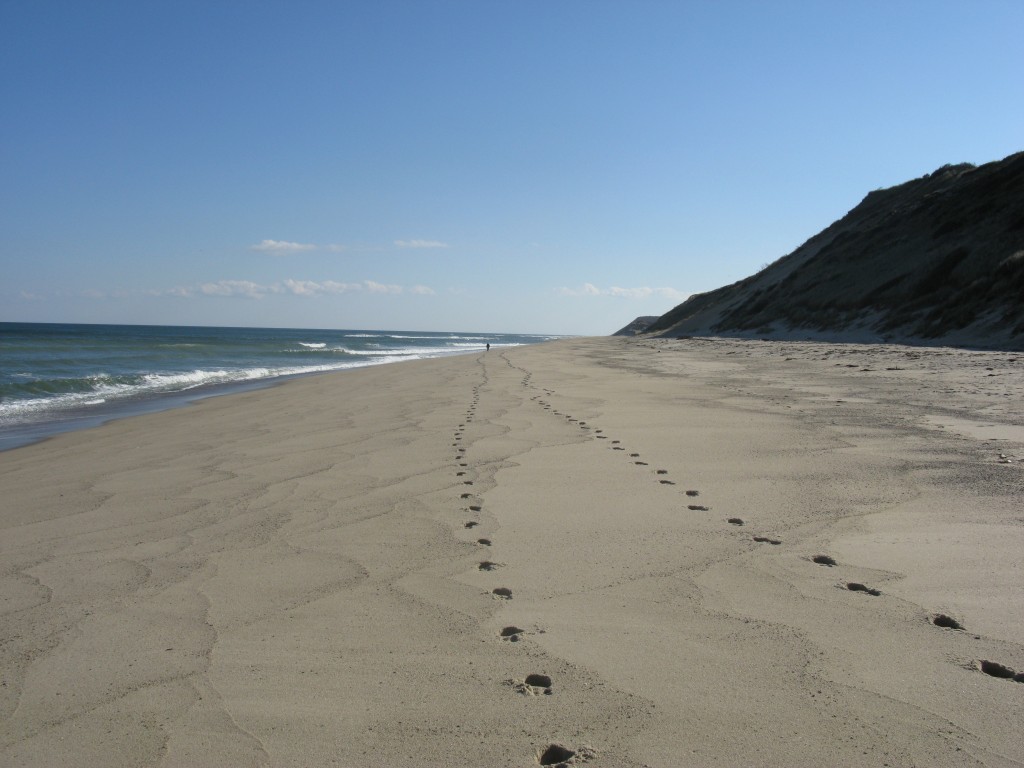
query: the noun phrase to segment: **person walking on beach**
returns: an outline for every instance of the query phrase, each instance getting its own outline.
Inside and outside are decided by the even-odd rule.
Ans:
[[[487,344],[486,342],[486,351],[489,351],[490,347],[489,341]]]

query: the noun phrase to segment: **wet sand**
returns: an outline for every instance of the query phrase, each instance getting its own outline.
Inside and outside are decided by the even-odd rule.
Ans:
[[[0,454],[0,584],[0,764],[35,766],[393,766],[585,764],[589,766],[1021,765],[1024,755],[1024,629],[1024,354],[826,343],[601,338],[570,340],[470,356],[396,364],[293,381],[279,387],[207,400],[181,410],[138,416]]]

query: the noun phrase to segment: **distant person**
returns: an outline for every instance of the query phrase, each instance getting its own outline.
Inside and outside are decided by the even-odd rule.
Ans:
[[[486,351],[489,351],[490,347],[489,341],[486,345]]]

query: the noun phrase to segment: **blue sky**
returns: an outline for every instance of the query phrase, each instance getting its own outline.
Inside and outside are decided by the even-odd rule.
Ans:
[[[689,295],[738,280],[788,252],[855,206],[868,191],[923,175],[948,162],[989,162],[1024,149],[1024,3],[1019,0],[803,2],[532,0],[270,2],[0,1],[0,320],[606,334],[642,314],[662,314]]]

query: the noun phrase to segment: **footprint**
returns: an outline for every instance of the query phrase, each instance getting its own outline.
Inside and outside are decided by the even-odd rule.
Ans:
[[[613,446],[613,450],[621,451],[625,450],[625,449],[619,446]]]
[[[612,444],[618,444],[622,441],[618,440],[612,440]]]
[[[753,539],[755,542],[764,543],[769,543],[773,545],[779,545],[782,543],[781,540],[773,539],[767,537],[761,536],[754,536]]]
[[[846,588],[851,591],[859,592],[863,592],[873,596],[880,596],[881,594],[880,590],[868,587],[861,583],[851,582],[846,584]]]
[[[661,479],[663,480],[659,480],[660,484],[669,485],[675,485],[674,481],[669,480],[665,479]]]
[[[634,464],[637,465],[643,466],[647,466],[648,464],[647,462],[639,461],[635,461]]]
[[[631,453],[628,455],[632,458],[638,458],[640,454],[638,453]]]
[[[495,570],[500,567],[500,564],[490,561],[485,560],[480,562],[477,568],[482,571],[491,571]]]
[[[460,498],[464,499],[468,499],[472,497],[474,495],[471,493],[467,492],[460,495]]]
[[[518,642],[521,636],[526,631],[513,625],[505,627],[499,632],[499,636],[512,642]]]
[[[739,526],[744,525],[744,521],[741,518],[734,517],[728,518],[727,522],[734,525]]]
[[[658,469],[657,471],[656,469],[656,474],[661,475],[669,474],[668,473],[668,471],[664,469]]]
[[[687,509],[694,511],[710,511],[709,507],[701,505],[688,505]]]
[[[503,587],[499,587],[492,590],[492,594],[499,598],[506,599],[512,599],[512,593],[511,589]]]
[[[695,490],[688,490],[685,492],[688,497],[695,497],[699,496],[699,491]]]
[[[490,539],[482,538],[477,540],[477,543],[484,546],[490,546],[492,545],[492,541]]]
[[[456,473],[456,476],[463,476],[467,473],[464,471],[460,471]]]
[[[518,684],[514,681],[510,681],[518,692],[535,695],[542,692],[545,695],[552,695],[552,679],[547,675],[535,673],[527,675],[523,683]]]
[[[463,524],[466,529],[470,529],[479,525],[479,522],[475,521],[468,521]]]
[[[564,764],[568,765],[568,761],[576,756],[575,752],[556,743],[552,743],[538,754],[538,761],[541,766],[558,766]]]
[[[1024,683],[1024,672],[1019,673],[1012,669],[999,663],[987,660],[981,660],[979,663],[979,669],[986,674],[1001,679],[1005,679],[1014,680],[1015,682]]]
[[[836,561],[831,557],[827,555],[817,555],[812,558],[812,560],[814,563],[825,566],[832,567],[837,565]]]
[[[956,619],[944,614],[937,614],[932,619],[932,623],[936,626],[943,628],[958,630],[964,630],[964,628]]]
[[[479,512],[483,509],[481,505],[470,505],[469,508],[470,511]]]

